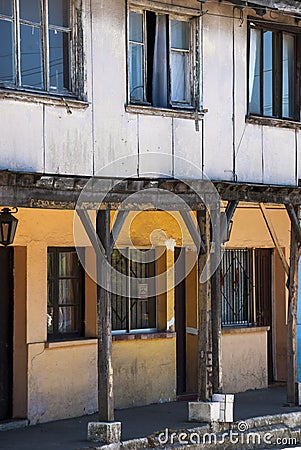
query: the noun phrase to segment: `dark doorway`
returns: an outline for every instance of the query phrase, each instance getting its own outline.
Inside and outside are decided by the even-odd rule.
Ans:
[[[12,417],[12,377],[13,355],[13,249],[0,247],[0,252],[0,419],[7,419]]]
[[[256,321],[259,326],[269,326],[270,328],[267,335],[268,345],[267,351],[268,357],[268,382],[270,383],[274,381],[273,376],[273,341],[272,298],[271,294],[272,276],[271,264],[272,254],[270,249],[255,249],[255,272],[256,294]]]
[[[185,276],[185,248],[176,248],[175,251],[175,318],[176,344],[176,358],[177,380],[177,394],[178,396],[186,392],[186,299]]]

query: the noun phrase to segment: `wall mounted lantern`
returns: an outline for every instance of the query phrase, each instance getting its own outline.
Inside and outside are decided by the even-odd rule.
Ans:
[[[18,209],[15,207],[11,209],[6,207],[0,211],[0,244],[4,246],[7,246],[13,243],[15,235],[18,222],[18,218],[17,220],[12,214],[13,213],[17,213]]]

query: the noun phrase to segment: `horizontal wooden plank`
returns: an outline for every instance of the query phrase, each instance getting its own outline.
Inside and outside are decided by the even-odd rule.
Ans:
[[[34,208],[59,209],[74,209],[81,193],[84,189],[84,195],[80,196],[83,209],[105,209],[142,210],[146,209],[171,210],[195,210],[204,209],[204,203],[218,204],[219,200],[282,204],[291,204],[296,205],[301,204],[301,188],[297,186],[286,186],[237,183],[233,182],[192,180],[186,182],[173,179],[131,179],[125,180],[88,178],[53,176],[45,176],[41,174],[0,171],[0,204],[4,205]],[[137,194],[130,198],[129,194]]]

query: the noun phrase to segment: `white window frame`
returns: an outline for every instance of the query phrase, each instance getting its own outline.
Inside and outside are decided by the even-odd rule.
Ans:
[[[183,8],[171,5],[164,5],[164,8],[156,5],[152,2],[147,2],[141,0],[138,2],[132,2],[129,4],[127,18],[127,92],[128,100],[126,104],[136,106],[144,106],[157,108],[147,101],[146,95],[147,85],[147,49],[146,22],[146,11],[168,15],[169,27],[172,20],[178,20],[190,23],[190,45],[189,52],[190,56],[189,60],[190,68],[190,102],[176,102],[171,100],[171,92],[170,55],[168,55],[168,87],[168,105],[167,109],[201,111],[201,59],[200,26],[200,11],[192,8]],[[131,99],[130,86],[130,50],[129,21],[130,12],[134,12],[143,14],[143,44],[144,50],[143,54],[144,84],[143,89],[144,93],[144,97],[143,101]],[[169,54],[171,50],[171,34],[169,30],[168,36]]]
[[[14,82],[0,80],[0,89],[4,88],[29,92],[37,93],[44,93],[62,96],[79,96],[83,93],[79,91],[82,83],[77,79],[77,66],[82,65],[82,57],[77,50],[79,37],[76,10],[78,0],[69,0],[69,4],[70,8],[69,15],[70,22],[68,27],[49,25],[48,18],[48,2],[51,0],[40,0],[41,12],[41,24],[38,25],[34,22],[27,20],[20,19],[19,0],[13,1],[13,17],[9,18],[0,14],[0,19],[10,21],[13,25],[14,65]],[[40,88],[22,84],[21,75],[21,55],[20,26],[22,23],[41,28],[41,34],[42,69],[43,87]],[[50,86],[49,53],[49,30],[55,30],[70,33],[69,56],[69,89],[59,89]],[[83,73],[80,69],[78,72]]]

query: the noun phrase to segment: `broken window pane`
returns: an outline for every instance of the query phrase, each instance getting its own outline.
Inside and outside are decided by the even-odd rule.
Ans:
[[[13,24],[11,21],[1,20],[0,18],[0,81],[4,81],[13,82],[15,81],[14,74],[14,56],[13,33]]]
[[[12,17],[13,13],[13,0],[0,0],[0,15],[3,15],[8,17]]]
[[[265,116],[273,116],[273,87],[274,89],[273,82],[273,32],[269,31],[264,31],[263,36],[263,111]]]
[[[261,30],[250,28],[250,40],[249,63],[249,112],[252,114],[261,114],[261,100],[260,102],[261,94],[261,35]]]
[[[69,3],[64,0],[52,0],[48,2],[49,16],[49,24],[52,25],[60,26],[65,27],[69,27]]]
[[[69,33],[50,29],[49,32],[49,65],[50,89],[65,90],[70,88],[69,69]]]
[[[282,70],[283,74],[282,79],[282,113],[283,117],[290,118],[294,118],[294,80],[295,70],[294,63],[295,41],[294,36],[287,34],[283,34],[282,64]]]
[[[28,86],[38,88],[43,88],[43,68],[41,31],[38,27],[22,24],[21,23],[20,30],[21,52],[21,86]]]
[[[143,33],[143,17],[141,13],[130,12],[130,20],[129,24],[130,34],[129,62],[130,78],[130,99],[135,100],[143,101],[144,97],[144,66],[143,60],[144,56]]]
[[[20,19],[28,21],[37,23],[41,23],[41,9],[40,0],[19,0],[20,10]]]
[[[143,50],[142,46],[139,46],[134,44],[130,44],[130,75],[131,73],[130,82],[130,96],[132,99],[143,100],[143,92],[144,94],[143,85],[144,85],[143,80]]]

